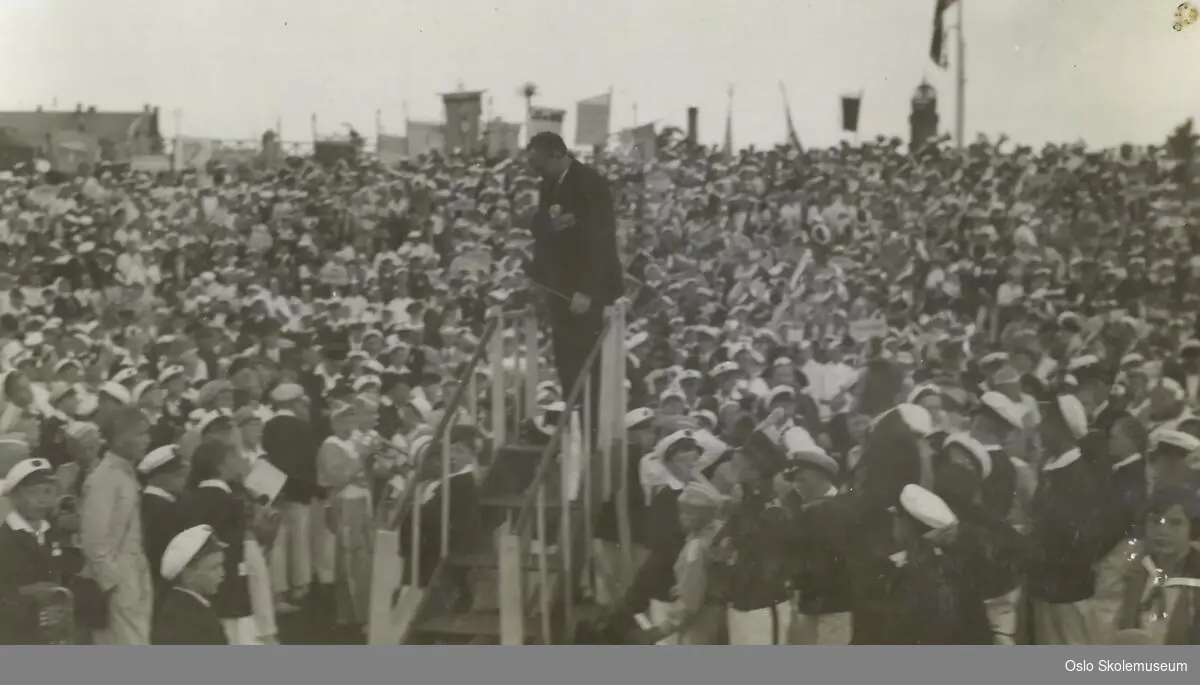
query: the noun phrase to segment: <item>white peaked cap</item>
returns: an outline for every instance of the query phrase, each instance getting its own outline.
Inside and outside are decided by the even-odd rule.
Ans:
[[[225,545],[216,538],[213,528],[208,525],[199,525],[184,530],[171,539],[165,549],[161,564],[161,574],[165,580],[174,580],[210,541],[223,548]]]
[[[918,485],[908,484],[902,490],[899,498],[901,507],[910,515],[919,522],[935,530],[954,525],[958,520],[953,512],[943,499],[932,492]]]

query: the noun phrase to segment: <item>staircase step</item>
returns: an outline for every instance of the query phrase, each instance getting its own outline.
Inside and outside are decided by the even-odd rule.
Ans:
[[[499,448],[497,452],[497,456],[504,456],[511,455],[517,457],[523,457],[536,460],[540,459],[545,450],[545,446],[538,446],[522,444],[508,444]]]
[[[524,506],[526,499],[525,493],[499,493],[482,495],[479,502],[481,506],[518,510]],[[558,492],[547,493],[545,500],[546,509],[562,509],[561,497]],[[583,505],[579,502],[573,502],[569,505],[573,511],[581,509]]]
[[[498,644],[500,637],[500,616],[498,611],[470,611],[462,613],[435,617],[419,623],[415,630],[431,635],[460,636],[473,638],[472,642],[491,639],[491,644]],[[526,626],[527,636],[527,641],[540,643],[540,621],[530,619],[526,621]]]
[[[445,562],[452,566],[469,568],[492,569],[498,568],[498,553],[486,551],[452,554]],[[526,554],[520,567],[525,570],[539,570],[539,554]],[[556,550],[547,550],[547,564],[550,569],[555,568]]]

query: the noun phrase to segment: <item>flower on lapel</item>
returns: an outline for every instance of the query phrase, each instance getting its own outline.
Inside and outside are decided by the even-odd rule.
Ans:
[[[549,210],[549,214],[554,230],[559,231],[574,225],[575,220],[572,214],[563,212],[561,205],[555,204],[550,206]]]

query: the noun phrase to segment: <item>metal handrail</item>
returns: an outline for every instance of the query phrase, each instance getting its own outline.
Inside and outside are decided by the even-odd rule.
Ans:
[[[537,506],[538,493],[547,477],[564,435],[574,414],[574,408],[589,380],[593,366],[612,328],[614,318],[610,313],[593,346],[585,359],[580,372],[564,402],[565,409],[557,421],[556,428],[544,450],[537,470],[514,523],[513,530],[518,533],[527,529],[531,513]]]

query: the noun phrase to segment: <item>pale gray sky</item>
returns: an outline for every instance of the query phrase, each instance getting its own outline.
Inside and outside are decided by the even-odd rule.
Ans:
[[[736,145],[782,141],[785,131],[778,82],[786,83],[798,132],[806,144],[829,144],[841,140],[839,95],[863,90],[862,134],[906,134],[909,97],[924,76],[939,90],[943,129],[953,128],[953,70],[940,72],[927,59],[934,0],[588,0],[0,0],[0,109],[96,104],[100,109],[129,109],[153,102],[162,108],[165,132],[173,133],[172,110],[181,109],[184,134],[253,138],[282,118],[286,140],[308,140],[313,111],[324,133],[347,121],[371,135],[377,108],[388,132],[403,132],[405,101],[413,119],[441,119],[440,92],[464,87],[489,90],[493,112],[515,121],[524,119],[519,84],[530,79],[542,88],[539,104],[568,108],[567,134],[572,132],[574,101],[615,89],[614,126],[632,124],[634,102],[641,122],[656,120],[683,125],[688,104],[701,107],[701,140],[718,143],[723,135],[728,83],[735,83],[734,132]],[[968,49],[967,132],[1005,133],[1022,142],[1084,139],[1099,145],[1159,142],[1178,121],[1200,113],[1200,24],[1178,34],[1169,27],[1176,0],[964,0]]]

